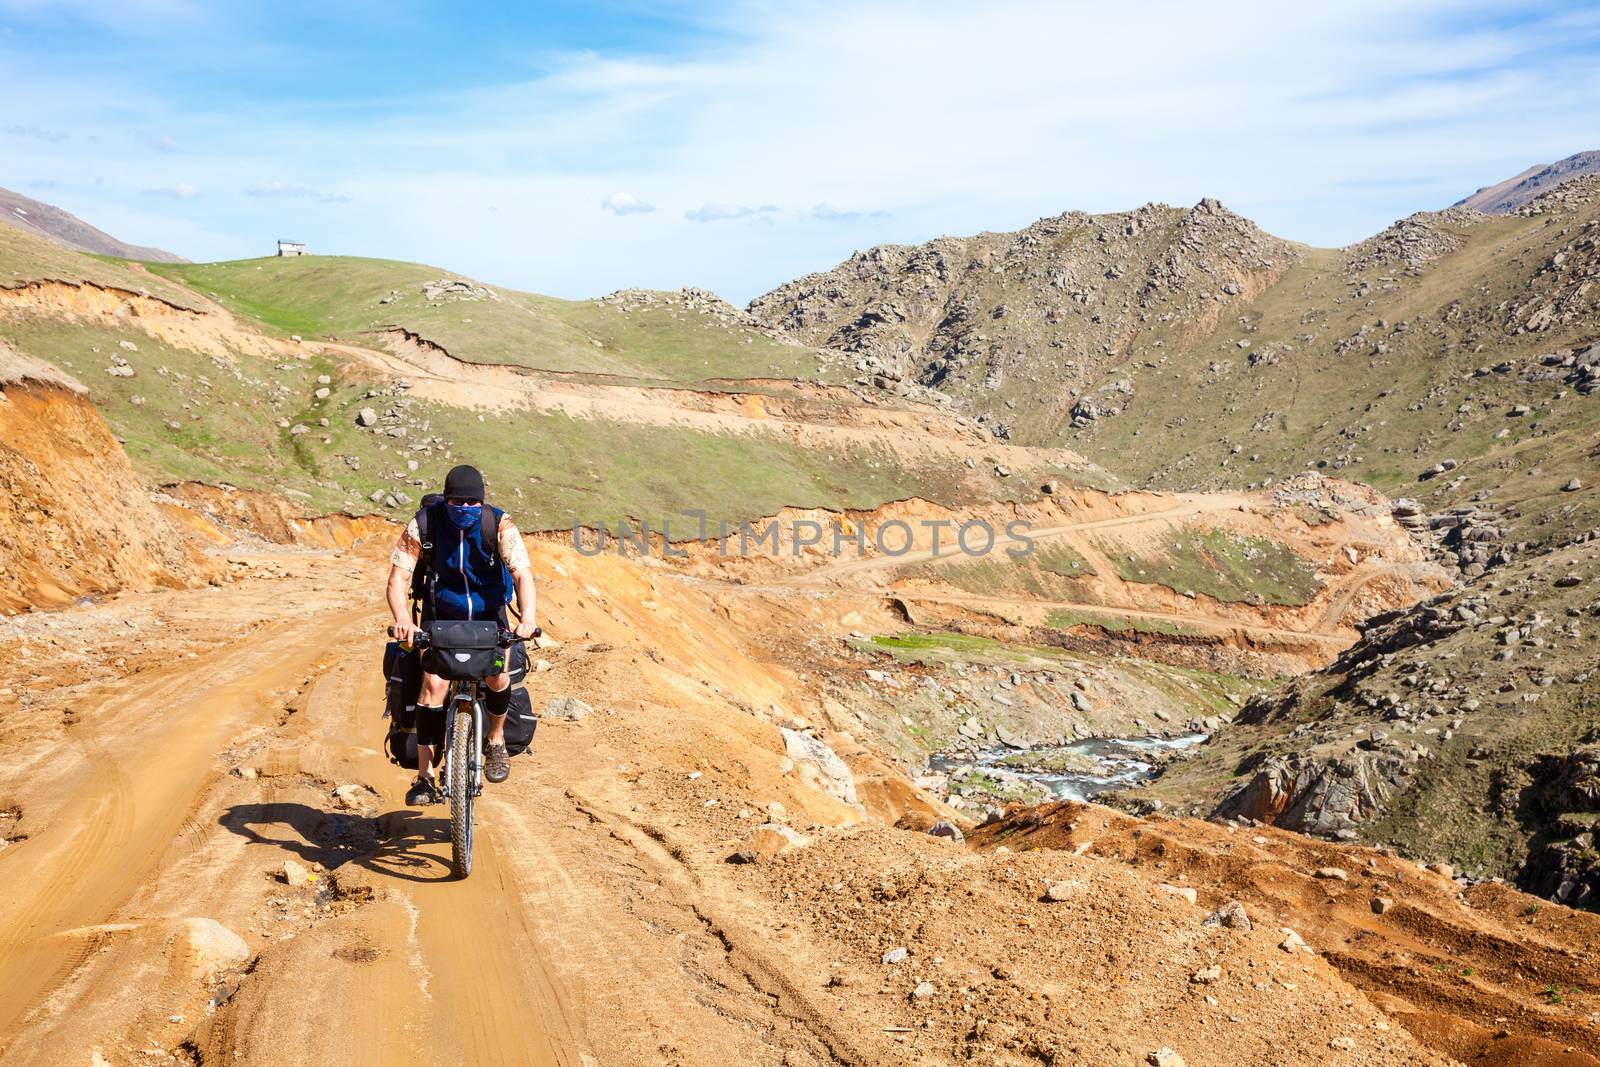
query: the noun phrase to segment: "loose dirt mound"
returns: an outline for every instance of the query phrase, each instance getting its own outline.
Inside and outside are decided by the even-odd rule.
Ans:
[[[0,610],[11,612],[58,605],[82,594],[193,584],[217,577],[219,568],[199,555],[146,497],[124,453],[97,411],[70,379],[59,372],[45,371],[0,343]]]
[[[1097,806],[1064,803],[1024,812],[977,832],[977,848],[1070,854],[1194,890],[1206,912],[1234,899],[1243,905],[1258,931],[1293,927],[1332,970],[1363,991],[1424,1044],[1470,1064],[1579,1067],[1600,1064],[1600,964],[1590,950],[1600,932],[1600,917],[1567,909],[1489,882],[1464,889],[1447,877],[1379,850],[1324,843],[1269,828],[1234,829],[1191,820],[1140,820]]]

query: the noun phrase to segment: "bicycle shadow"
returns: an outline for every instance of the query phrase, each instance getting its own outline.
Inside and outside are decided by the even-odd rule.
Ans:
[[[426,846],[450,842],[448,821],[445,817],[428,815],[417,809],[398,809],[373,818],[348,812],[327,811],[291,800],[233,805],[218,820],[219,825],[253,843],[271,845],[293,854],[305,863],[318,863],[331,871],[350,863],[379,875],[414,882],[446,882],[453,878],[448,857],[424,850]]]

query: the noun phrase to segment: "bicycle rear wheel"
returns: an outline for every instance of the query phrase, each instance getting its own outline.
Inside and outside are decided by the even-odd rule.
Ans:
[[[474,785],[471,756],[474,750],[473,717],[470,708],[458,708],[453,717],[449,750],[450,820],[452,852],[452,870],[456,878],[463,879],[470,875],[472,866]]]

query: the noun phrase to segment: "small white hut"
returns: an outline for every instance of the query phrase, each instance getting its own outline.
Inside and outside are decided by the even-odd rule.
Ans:
[[[307,255],[306,245],[302,242],[280,239],[277,243],[279,257]]]

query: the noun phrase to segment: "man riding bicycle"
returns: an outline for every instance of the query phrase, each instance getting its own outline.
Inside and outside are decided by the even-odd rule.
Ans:
[[[483,478],[476,468],[462,464],[448,471],[440,504],[428,504],[412,519],[393,550],[386,597],[394,619],[393,636],[404,645],[412,643],[418,631],[436,620],[497,620],[503,629],[510,629],[505,613],[514,589],[519,618],[514,634],[523,639],[535,637],[535,583],[528,554],[518,529],[501,510],[485,505]],[[408,806],[438,803],[442,799],[432,774],[434,754],[445,743],[447,679],[424,669],[416,711],[418,774],[405,799]],[[483,775],[494,784],[509,778],[510,760],[504,738],[506,715],[511,701],[510,674],[504,671],[486,679],[487,747]],[[427,592],[423,597],[421,627],[412,620],[409,603],[413,576],[420,564],[427,568]]]

